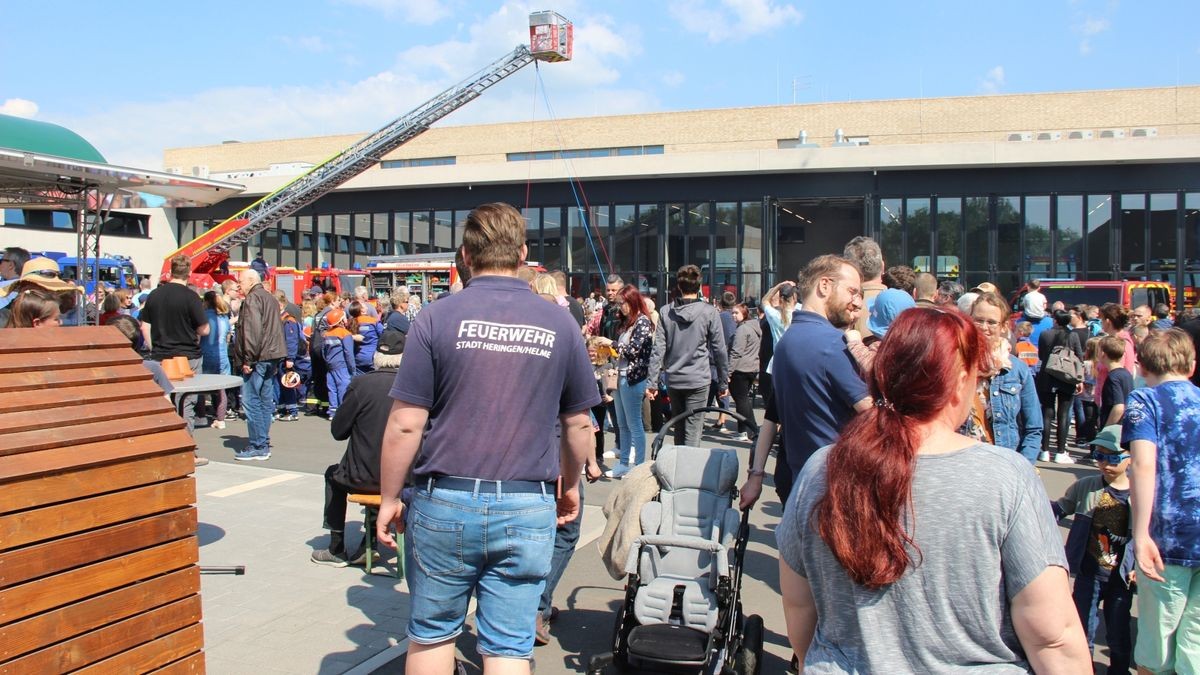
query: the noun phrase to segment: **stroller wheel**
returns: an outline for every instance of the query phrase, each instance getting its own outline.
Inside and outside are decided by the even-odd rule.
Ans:
[[[743,626],[741,643],[734,657],[734,670],[737,675],[760,675],[764,638],[763,619],[758,615],[751,615],[746,620]]]

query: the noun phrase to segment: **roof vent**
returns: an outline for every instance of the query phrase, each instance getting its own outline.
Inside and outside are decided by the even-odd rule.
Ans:
[[[1100,139],[1125,139],[1126,133],[1124,129],[1105,129],[1100,131]]]
[[[1016,133],[1010,133],[1007,138],[1008,141],[1013,142],[1018,142],[1033,141],[1033,134],[1030,132],[1018,132]]]
[[[1131,136],[1136,138],[1155,137],[1157,136],[1157,128],[1136,128],[1132,130]]]
[[[1039,141],[1054,141],[1061,140],[1062,136],[1061,132],[1054,131],[1056,132],[1042,132],[1038,133],[1036,139]]]
[[[1091,130],[1077,130],[1068,132],[1068,139],[1073,140],[1091,140],[1095,133]]]

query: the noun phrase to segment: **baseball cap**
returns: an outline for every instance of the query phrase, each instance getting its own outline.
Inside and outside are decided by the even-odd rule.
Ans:
[[[385,329],[381,335],[376,349],[380,353],[388,355],[395,355],[403,353],[406,340],[406,335],[401,331],[394,329]]]
[[[911,295],[897,289],[886,289],[878,294],[875,298],[868,317],[868,327],[873,334],[882,338],[890,325],[904,310],[915,306],[915,302]]]

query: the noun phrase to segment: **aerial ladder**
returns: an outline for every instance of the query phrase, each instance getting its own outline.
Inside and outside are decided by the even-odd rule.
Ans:
[[[204,288],[211,287],[228,260],[230,250],[247,242],[381,161],[384,156],[429,129],[433,124],[478,97],[489,88],[536,60],[554,62],[570,60],[573,52],[573,25],[554,11],[541,11],[530,14],[530,43],[519,45],[510,53],[366,137],[223,221],[170,254],[164,262],[163,280],[170,278],[170,259],[182,254],[191,257],[191,283]]]

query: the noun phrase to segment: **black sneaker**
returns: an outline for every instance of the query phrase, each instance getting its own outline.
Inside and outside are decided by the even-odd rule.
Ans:
[[[316,564],[339,568],[347,567],[349,563],[345,558],[341,557],[327,549],[320,549],[313,552],[309,559]]]

